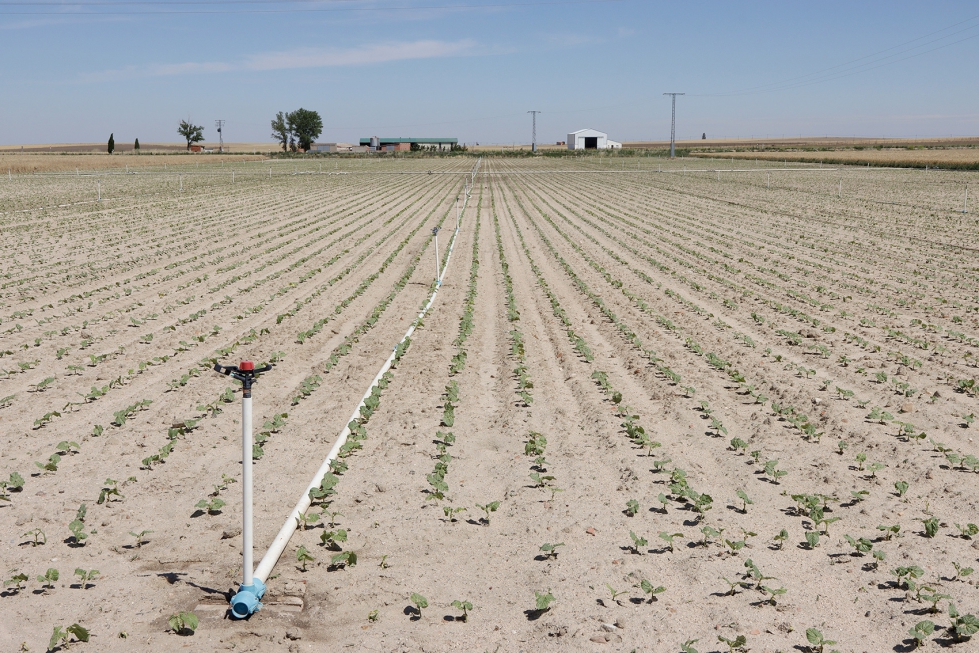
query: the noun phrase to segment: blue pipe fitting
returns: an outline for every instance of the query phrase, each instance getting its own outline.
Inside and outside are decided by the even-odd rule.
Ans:
[[[232,616],[237,619],[242,619],[247,617],[261,609],[262,605],[260,601],[266,590],[266,585],[261,581],[257,579],[253,579],[252,585],[241,585],[237,594],[233,596],[230,603]]]

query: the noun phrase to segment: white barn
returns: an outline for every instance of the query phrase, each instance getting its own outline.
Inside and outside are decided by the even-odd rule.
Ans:
[[[608,149],[621,148],[621,143],[608,139],[607,134],[593,129],[583,129],[569,133],[567,139],[567,146],[569,150],[584,149]]]

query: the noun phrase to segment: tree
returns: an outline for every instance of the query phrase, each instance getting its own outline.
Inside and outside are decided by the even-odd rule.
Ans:
[[[275,140],[281,144],[284,152],[286,153],[290,137],[290,130],[286,116],[281,110],[271,122],[272,136]]]
[[[135,140],[134,147],[134,151],[139,154],[140,146],[139,141],[137,137]]]
[[[187,150],[190,150],[191,144],[199,142],[204,140],[203,133],[203,127],[194,125],[190,122],[185,120],[181,120],[178,129],[178,133],[186,139],[187,143]]]
[[[114,134],[110,132],[110,136],[108,140],[107,147],[108,154],[112,154],[114,150],[115,146],[114,139]]]
[[[299,149],[308,152],[311,147],[313,141],[321,135],[323,128],[323,122],[318,112],[300,108],[295,111],[288,114],[287,118]]]
[[[703,133],[702,136],[702,140],[706,140],[706,133]]]

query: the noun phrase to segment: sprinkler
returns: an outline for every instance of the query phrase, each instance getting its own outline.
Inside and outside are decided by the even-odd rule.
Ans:
[[[434,239],[435,252],[436,272],[436,277],[437,287],[441,282],[440,276],[441,276],[439,255],[438,248],[438,231],[441,229],[438,227],[433,227],[432,232]]]
[[[252,431],[252,408],[251,387],[257,379],[257,374],[271,370],[273,366],[269,365],[256,369],[253,361],[243,361],[237,366],[223,366],[215,363],[214,371],[236,379],[242,383],[242,481],[243,499],[242,514],[243,579],[238,591],[230,600],[232,617],[239,619],[247,617],[262,608],[260,601],[266,590],[265,584],[253,576],[253,544],[252,473],[253,446]]]

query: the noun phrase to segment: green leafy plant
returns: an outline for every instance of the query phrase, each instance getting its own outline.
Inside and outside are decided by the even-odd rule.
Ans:
[[[46,544],[46,536],[43,530],[36,528],[26,532],[21,536],[26,537],[32,537],[32,547],[37,547],[35,546]]]
[[[143,530],[138,533],[131,531],[128,533],[135,538],[135,548],[141,548],[142,544],[147,540],[146,535],[155,532],[151,530]]]
[[[619,596],[626,593],[625,591],[619,591],[614,589],[610,584],[606,583],[606,587],[609,591],[611,595],[611,600],[620,605],[622,603],[616,598]]]
[[[320,535],[321,544],[334,550],[340,550],[339,543],[347,541],[348,537],[347,531],[343,529],[339,529],[335,531],[325,531]]]
[[[631,517],[635,516],[638,512],[640,508],[638,501],[634,499],[630,499],[626,505],[625,514]]]
[[[56,472],[61,460],[61,456],[57,454],[52,454],[49,458],[47,462],[35,462],[35,465],[44,472]]]
[[[49,568],[43,576],[41,575],[37,576],[37,581],[42,583],[42,588],[54,589],[53,583],[59,580],[59,573],[57,569]]]
[[[953,580],[960,580],[971,575],[974,571],[974,569],[970,567],[963,567],[957,562],[953,561],[953,565],[956,570],[956,574]]]
[[[543,544],[540,548],[540,550],[543,554],[545,558],[556,558],[558,554],[557,547],[566,545],[562,542],[560,543],[553,543],[555,544],[547,543]]]
[[[746,653],[747,649],[747,640],[745,635],[739,635],[734,639],[730,639],[720,635],[718,635],[718,641],[725,644],[729,647],[729,653]]]
[[[659,538],[667,542],[671,553],[675,551],[674,546],[674,539],[678,537],[682,538],[684,534],[680,533],[670,533],[663,531],[658,534]]]
[[[773,539],[776,543],[777,548],[780,550],[784,548],[784,545],[790,535],[786,529],[782,529]]]
[[[92,586],[91,581],[98,577],[100,573],[99,571],[94,569],[86,571],[85,569],[77,568],[73,574],[79,577],[80,584],[83,589],[87,589]]]
[[[428,607],[428,600],[422,595],[418,593],[412,593],[410,596],[410,600],[415,606],[417,613],[417,617],[421,618],[422,614],[422,610]]]
[[[806,631],[806,638],[810,645],[811,650],[817,653],[824,653],[824,647],[835,645],[836,641],[826,639],[822,633],[822,632],[815,628],[808,628]]]
[[[300,545],[296,553],[297,562],[301,564],[301,571],[306,572],[306,568],[307,562],[313,561],[315,560],[308,550],[304,545]]]
[[[979,534],[979,526],[973,523],[969,523],[964,527],[957,523],[955,525],[960,532],[960,536],[964,539],[970,539],[975,535]]]
[[[920,647],[929,636],[932,635],[935,629],[935,624],[929,620],[923,620],[914,625],[908,632],[915,639],[915,647]]]
[[[744,489],[738,489],[736,493],[738,497],[742,500],[743,504],[741,511],[743,515],[747,513],[746,506],[754,503],[748,496]]]
[[[820,536],[818,531],[807,531],[805,534],[805,538],[809,549],[813,549],[817,547],[819,543]]]
[[[331,556],[331,567],[335,568],[352,567],[357,565],[358,558],[355,552],[351,551],[345,551]]]
[[[83,521],[79,519],[76,519],[69,523],[68,527],[71,532],[76,544],[84,547],[85,540],[90,536],[84,532],[85,525]]]
[[[447,518],[452,522],[457,522],[456,515],[460,512],[468,510],[464,507],[459,507],[443,506],[443,512],[446,518]]]
[[[451,605],[456,608],[463,611],[463,615],[460,617],[456,617],[454,621],[459,621],[468,622],[468,612],[474,608],[471,602],[467,600],[454,600]]]
[[[485,512],[485,518],[480,519],[488,526],[490,523],[490,513],[497,511],[501,504],[501,501],[494,501],[488,503],[484,505],[477,504],[476,507]]]
[[[925,536],[929,538],[934,538],[938,531],[940,524],[939,520],[935,517],[930,517],[930,518],[921,520],[925,529],[924,532]]]
[[[88,642],[90,638],[90,634],[88,630],[77,623],[74,623],[63,630],[61,626],[55,626],[49,642],[47,650],[51,651],[61,646],[67,649],[71,641]]]
[[[975,616],[971,614],[961,615],[955,605],[956,604],[949,602],[948,614],[951,621],[951,627],[956,641],[963,641],[968,639],[979,631],[979,619]]]
[[[700,652],[692,645],[699,641],[699,638],[696,639],[689,639],[680,645],[681,647],[681,653],[698,653]]]
[[[872,542],[868,539],[863,537],[856,539],[848,535],[844,535],[844,539],[854,548],[854,554],[859,555],[864,555],[872,550],[873,546]]]
[[[106,478],[98,498],[97,503],[99,505],[113,500],[112,497],[117,497],[119,501],[125,497],[119,492],[117,481],[110,478]]]
[[[556,600],[549,590],[545,593],[535,591],[535,604],[537,612],[544,612],[549,610],[551,604]]]
[[[184,636],[193,634],[199,626],[199,618],[192,612],[182,612],[171,615],[168,619],[168,624],[170,628],[175,634]]]
[[[11,577],[3,582],[3,587],[7,588],[8,586],[12,588],[10,591],[17,593],[24,589],[25,585],[24,584],[29,580],[29,576],[24,573],[13,573],[18,570],[14,569],[10,571]]]

